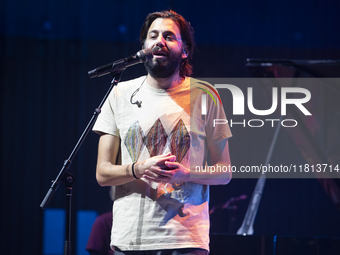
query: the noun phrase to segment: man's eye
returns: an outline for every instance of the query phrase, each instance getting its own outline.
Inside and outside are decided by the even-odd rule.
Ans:
[[[167,36],[166,39],[170,41],[175,39],[172,37],[174,36]]]

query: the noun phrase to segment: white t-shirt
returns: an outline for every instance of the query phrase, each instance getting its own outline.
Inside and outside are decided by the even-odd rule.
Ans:
[[[201,94],[205,92],[200,89],[194,89],[195,86],[206,87],[197,80],[187,77],[183,83],[175,88],[166,90],[154,88],[147,84],[144,76],[136,79],[120,83],[114,88],[103,106],[102,111],[92,130],[110,134],[121,138],[121,148],[122,166],[145,160],[150,157],[170,152],[176,156],[176,161],[188,168],[193,165],[204,166],[207,160],[208,145],[216,143],[231,136],[229,125],[220,125],[216,128],[208,128],[207,123],[212,126],[212,119],[225,119],[223,107],[212,100],[208,100],[208,112],[206,116],[201,116]],[[115,246],[122,250],[154,250],[182,248],[201,248],[209,250],[209,215],[208,211],[209,186],[188,182],[177,184],[160,184],[148,181],[142,178],[116,187],[115,200],[113,208],[113,223],[111,237],[111,247]],[[130,103],[131,94],[141,85],[139,92],[133,97],[132,101],[141,100],[142,104],[141,108]]]

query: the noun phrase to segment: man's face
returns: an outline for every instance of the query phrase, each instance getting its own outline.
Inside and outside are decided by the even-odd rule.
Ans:
[[[144,48],[148,48],[153,49],[157,47],[152,60],[145,62],[146,69],[151,76],[157,78],[167,78],[171,76],[178,71],[183,58],[187,57],[186,53],[182,53],[182,40],[179,29],[175,22],[171,19],[156,18],[151,25],[148,31],[146,41],[145,39]]]

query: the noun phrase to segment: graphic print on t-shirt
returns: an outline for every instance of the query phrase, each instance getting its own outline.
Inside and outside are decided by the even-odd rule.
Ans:
[[[125,138],[124,143],[131,158],[133,162],[137,162],[142,150],[146,147],[151,157],[163,154],[163,153],[168,141],[170,146],[170,152],[176,156],[176,161],[180,163],[187,153],[190,147],[190,135],[182,119],[179,119],[169,136],[168,136],[160,119],[158,118],[149,131],[145,136],[138,120],[133,123],[128,130]]]
[[[137,119],[130,127],[128,131],[124,140],[124,143],[126,147],[133,162],[137,162],[138,159],[145,145],[144,144],[144,136],[143,131]]]
[[[151,157],[159,155],[163,152],[167,142],[167,138],[168,138],[165,130],[162,124],[160,119],[158,118],[144,139],[144,142],[149,152],[150,156]]]
[[[176,160],[177,162],[181,162],[184,157],[189,149],[190,147],[190,137],[189,132],[188,132],[182,119],[180,119],[173,130],[172,131],[170,137],[169,136],[170,142],[170,150],[172,154],[176,156]]]

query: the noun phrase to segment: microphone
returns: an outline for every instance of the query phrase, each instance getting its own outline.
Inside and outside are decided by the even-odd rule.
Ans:
[[[116,61],[97,68],[87,72],[90,78],[100,77],[111,73],[115,73],[123,71],[128,67],[136,64],[145,62],[151,60],[153,57],[153,51],[150,49],[144,49],[139,51],[134,55],[130,56],[126,58],[122,59]]]

